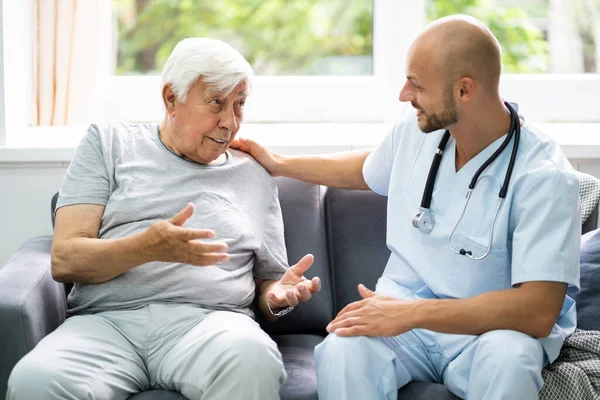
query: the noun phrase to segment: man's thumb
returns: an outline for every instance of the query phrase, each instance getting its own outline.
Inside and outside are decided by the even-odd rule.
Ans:
[[[358,287],[359,294],[360,294],[362,298],[366,299],[371,297],[376,296],[376,293],[373,291],[369,289],[362,284],[359,284]]]
[[[293,266],[295,272],[302,274],[310,268],[314,261],[314,256],[311,254],[307,254],[300,260],[299,260],[297,264]]]
[[[193,203],[188,203],[185,208],[181,210],[181,211],[171,218],[168,221],[177,226],[182,226],[185,222],[185,221],[191,217],[194,211],[194,207]]]

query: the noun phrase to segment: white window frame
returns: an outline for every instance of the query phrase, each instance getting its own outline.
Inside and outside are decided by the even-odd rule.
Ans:
[[[388,123],[396,118],[399,112],[398,94],[404,82],[404,61],[410,44],[425,22],[424,0],[374,0],[373,76],[325,77],[257,77],[252,97],[248,104],[246,121],[253,123]],[[1,49],[0,56],[5,62],[0,69],[0,146],[11,143],[11,135],[19,136],[18,143],[26,143],[21,134],[37,131],[32,136],[40,135],[41,128],[25,129],[31,126],[32,118],[31,111],[34,98],[32,77],[33,65],[31,21],[32,1],[0,1],[2,16]],[[506,99],[520,103],[525,117],[534,122],[600,122],[600,74],[546,75],[502,75],[501,92]],[[162,117],[159,77],[124,77],[114,76],[109,78],[104,115],[105,119],[121,119],[133,121],[156,121]],[[69,129],[57,128],[55,135],[62,134]],[[106,0],[107,8],[112,3]]]

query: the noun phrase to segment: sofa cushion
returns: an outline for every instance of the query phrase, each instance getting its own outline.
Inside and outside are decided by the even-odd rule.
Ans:
[[[288,377],[286,383],[281,387],[280,394],[282,400],[317,400],[317,385],[314,358],[314,347],[322,341],[325,337],[318,335],[277,335],[272,338],[277,343],[282,356]]]
[[[578,321],[578,327],[587,330],[600,330],[600,229],[597,229],[582,236],[582,240],[580,256],[580,291],[574,295],[576,302]]]
[[[152,390],[150,391],[142,392],[134,395],[128,398],[128,400],[186,400],[188,399],[179,393],[170,391],[162,390]]]
[[[390,254],[386,244],[386,222],[387,198],[370,191],[366,191],[335,189],[328,189],[325,198],[325,205],[327,214],[330,261],[333,278],[336,313],[349,303],[360,299],[357,288],[358,284],[362,283],[373,290],[378,279],[382,274]]]
[[[299,304],[294,311],[274,323],[263,319],[262,314],[257,313],[260,324],[269,334],[296,333],[317,333],[324,334],[326,325],[333,319],[333,298],[327,251],[325,216],[323,203],[325,188],[287,178],[276,178],[285,228],[285,239],[289,264],[293,265],[308,253],[314,254],[315,262],[304,275],[309,279],[315,276],[320,277],[323,289],[308,302]]]
[[[398,392],[398,399],[407,400],[458,400],[459,398],[447,390],[445,386],[441,384],[433,383],[413,382],[400,389]]]

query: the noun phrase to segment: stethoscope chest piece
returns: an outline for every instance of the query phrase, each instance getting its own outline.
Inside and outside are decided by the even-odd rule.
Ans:
[[[435,225],[435,221],[430,211],[426,209],[421,208],[418,214],[415,215],[412,221],[413,226],[421,232],[425,234],[429,234],[433,229]]]

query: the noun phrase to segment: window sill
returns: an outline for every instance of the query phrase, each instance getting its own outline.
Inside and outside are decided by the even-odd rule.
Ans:
[[[269,124],[245,123],[238,135],[252,138],[270,147],[275,151],[284,154],[310,154],[351,150],[374,147],[382,140],[392,125],[384,123],[307,123],[289,124],[279,123]],[[83,134],[85,127],[52,127],[48,128],[29,128],[17,135],[10,135],[7,146],[0,147],[0,163],[69,162]],[[600,159],[600,123],[545,123],[537,125],[559,144],[569,159]]]

